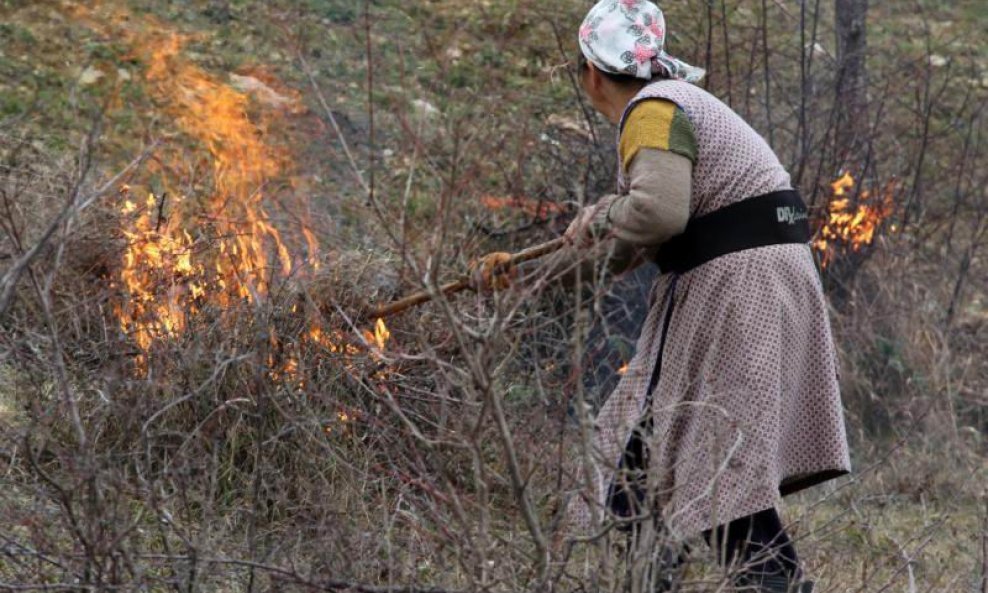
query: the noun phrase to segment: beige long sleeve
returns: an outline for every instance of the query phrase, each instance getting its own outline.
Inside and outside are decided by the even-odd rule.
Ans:
[[[578,268],[583,281],[593,283],[605,277],[622,273],[650,259],[658,246],[684,230],[688,221],[691,190],[692,163],[688,158],[666,150],[642,148],[635,156],[629,167],[629,193],[621,195],[613,194],[602,197],[597,203],[587,207],[595,210],[594,226],[596,235],[606,237],[589,248],[574,246],[564,248],[531,268],[523,268],[525,277],[530,273],[545,274],[558,279],[564,286],[574,284]]]
[[[606,217],[608,229],[617,241],[622,241],[638,246],[650,247],[659,245],[670,238],[683,232],[688,221],[691,190],[692,162],[685,157],[670,151],[643,147],[636,154],[629,167],[629,192],[616,198],[610,203]]]
[[[611,194],[603,197],[595,204],[587,207],[595,210],[595,235],[606,237],[589,248],[567,247],[547,258],[532,269],[525,270],[555,277],[564,285],[574,284],[578,269],[584,282],[591,282],[629,270],[651,258],[655,249],[668,239],[682,232],[689,217],[690,194],[693,164],[687,158],[665,150],[642,148],[635,157],[628,172],[629,192],[622,195]]]

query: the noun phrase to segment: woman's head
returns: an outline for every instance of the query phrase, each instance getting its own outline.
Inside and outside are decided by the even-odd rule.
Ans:
[[[661,10],[649,0],[601,0],[588,13],[579,30],[579,42],[582,54],[588,64],[581,63],[580,73],[584,88],[597,108],[595,93],[638,88],[654,78],[668,78],[697,82],[704,76],[704,70],[689,65],[667,54],[664,49],[666,32],[664,16]]]
[[[629,98],[635,95],[648,81],[626,74],[617,74],[602,70],[589,61],[582,53],[578,59],[578,78],[584,91],[594,108],[615,123]]]

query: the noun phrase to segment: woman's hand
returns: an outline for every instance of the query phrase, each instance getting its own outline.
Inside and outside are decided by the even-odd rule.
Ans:
[[[518,273],[511,263],[512,254],[505,252],[493,252],[471,262],[469,270],[472,289],[485,294],[508,288]]]
[[[592,244],[597,237],[595,225],[600,215],[600,207],[603,205],[599,203],[582,208],[577,214],[564,233],[564,237],[569,243],[579,247],[586,247]]]

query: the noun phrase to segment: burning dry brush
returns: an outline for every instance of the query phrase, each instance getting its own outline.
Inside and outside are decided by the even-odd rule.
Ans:
[[[24,503],[0,510],[17,531],[4,545],[45,566],[4,565],[10,581],[177,585],[290,581],[285,566],[319,582],[342,577],[382,583],[430,583],[516,589],[541,580],[538,547],[553,536],[549,512],[567,478],[558,455],[578,450],[573,434],[583,360],[572,364],[572,296],[517,294],[502,300],[466,297],[449,306],[439,302],[387,323],[394,337],[382,352],[358,315],[363,299],[393,297],[397,287],[420,287],[397,273],[406,263],[344,249],[323,255],[317,273],[273,277],[263,298],[202,305],[185,330],[142,349],[123,331],[109,304],[120,295],[107,282],[127,246],[118,201],[82,219],[41,258],[36,269],[42,288],[50,274],[55,340],[34,287],[22,283],[16,307],[6,316],[0,382],[28,412],[0,413],[6,469]],[[921,144],[908,134],[939,121],[929,99],[915,109],[887,101],[896,118],[877,117],[870,127],[871,157],[852,164],[861,189],[877,194],[902,166],[912,174],[894,195],[930,217],[895,235],[882,236],[891,225],[871,225],[879,244],[836,253],[827,278],[839,277],[847,291],[835,322],[850,368],[845,379],[853,423],[865,441],[902,419],[910,431],[916,416],[938,402],[938,435],[982,417],[984,369],[952,355],[977,359],[984,327],[962,318],[956,331],[938,322],[951,293],[936,277],[936,258],[920,249],[929,226],[954,236],[953,256],[978,263],[975,219],[980,213],[972,172],[983,157],[973,140],[954,169],[922,166]],[[408,185],[421,211],[409,223],[431,230],[445,220],[451,269],[485,248],[514,247],[552,234],[564,220],[544,219],[542,200],[553,205],[607,191],[612,149],[605,140],[593,147],[583,122],[550,117],[544,138],[539,122],[520,130],[525,103],[502,118],[470,88],[450,91],[438,75],[434,90],[467,113],[458,122],[430,112],[436,142],[426,143],[378,128],[378,143],[394,148],[396,163],[414,149],[427,164]],[[847,168],[832,152],[833,124],[824,116],[800,123],[799,106],[778,100],[780,90],[805,89],[809,112],[829,114],[832,80],[819,67],[802,82],[781,67],[763,92],[758,67],[761,30],[727,28],[736,13],[708,23],[710,33],[724,25],[724,48],[735,74],[714,78],[714,91],[731,98],[761,130],[774,129],[780,143],[800,129],[784,152],[805,173],[801,182],[807,196],[817,195],[818,212],[854,218],[868,202],[857,191],[843,208],[829,202],[829,183]],[[455,134],[477,116],[486,110],[483,151]],[[938,88],[929,77],[893,77],[901,97],[923,96],[923,84]],[[379,170],[378,197],[398,209],[402,192],[387,193],[386,180],[405,188],[405,170],[389,179]],[[25,192],[64,193],[73,176],[34,174],[49,181]],[[179,60],[173,67],[226,96],[216,79]],[[409,238],[408,252],[424,261],[434,249],[426,232]],[[503,103],[498,71],[479,94]],[[494,218],[462,197],[485,197],[500,209]],[[923,187],[959,187],[953,203]],[[378,114],[377,125],[410,128]],[[789,13],[763,26],[791,26]],[[78,408],[82,432],[73,423],[70,399]],[[197,238],[204,250],[215,237],[205,232]],[[963,344],[946,338],[950,330],[965,336]],[[574,176],[573,162],[589,164]],[[972,127],[982,120],[964,111]],[[64,359],[64,378],[53,364]],[[366,236],[360,245],[384,243]]]
[[[136,208],[126,194],[113,203],[57,227],[56,238],[18,288],[16,305],[4,319],[4,406],[4,456],[22,497],[46,504],[47,522],[32,521],[18,505],[2,521],[27,526],[8,542],[21,556],[57,559],[46,569],[15,567],[2,575],[10,582],[65,581],[99,586],[138,581],[163,584],[182,579],[196,582],[197,560],[206,552],[256,558],[255,547],[303,533],[305,540],[284,551],[285,558],[327,558],[324,568],[331,575],[373,573],[381,544],[368,537],[363,520],[340,521],[366,511],[369,498],[390,498],[402,490],[430,491],[418,477],[426,469],[422,455],[401,457],[407,427],[383,406],[381,392],[393,397],[397,386],[425,395],[436,385],[414,377],[414,360],[399,367],[381,355],[384,331],[368,336],[351,318],[360,302],[378,290],[389,296],[384,262],[346,255],[334,257],[328,272],[301,282],[292,276],[265,284],[265,296],[212,303],[189,292],[194,311],[184,311],[180,331],[151,325],[153,340],[133,339],[140,322],[156,323],[173,309],[120,325],[119,302],[158,294],[167,299],[171,287],[187,285],[191,266],[185,263],[192,241],[173,249],[164,195],[149,198],[135,228],[127,225]],[[22,188],[5,202],[6,207],[26,211],[39,194],[72,195],[80,175],[70,172]],[[121,265],[121,253],[132,248],[148,249],[137,261],[160,263],[146,278],[149,290],[138,295],[114,282]],[[428,401],[409,401],[401,410],[414,418],[431,418],[437,413]],[[33,239],[24,222],[11,216],[7,239]],[[206,233],[193,242],[200,249],[216,249],[216,241]],[[43,175],[11,167],[5,172],[35,181]],[[6,416],[7,399],[28,412]],[[349,559],[355,550],[365,550],[366,565]]]
[[[276,355],[292,354],[298,365],[289,377],[268,364],[268,355],[276,350],[266,335],[273,327],[283,336],[306,332],[301,320],[291,312],[299,300],[294,296],[260,310],[253,306],[234,317],[197,327],[195,332],[154,349],[150,357],[151,378],[133,376],[132,349],[101,360],[85,360],[88,352],[120,351],[126,340],[96,342],[91,335],[61,333],[69,380],[76,398],[87,442],[79,443],[65,407],[51,393],[51,346],[46,338],[24,331],[3,346],[18,349],[4,360],[17,371],[11,394],[36,394],[15,404],[29,406],[29,413],[4,418],[4,451],[20,497],[45,503],[45,521],[30,521],[27,507],[6,508],[3,523],[27,525],[16,533],[15,542],[59,560],[47,570],[4,573],[7,582],[36,582],[43,574],[55,581],[169,583],[198,556],[254,557],[252,546],[304,537],[285,554],[328,558],[327,574],[356,576],[373,567],[342,562],[358,549],[374,557],[378,543],[367,541],[362,521],[340,520],[361,513],[370,500],[392,491],[419,471],[408,466],[397,472],[393,456],[402,434],[373,401],[369,386],[385,380],[381,361],[359,356],[335,354],[322,347],[290,345]],[[74,312],[59,316],[60,327],[100,327],[112,334],[114,325],[94,307],[95,318],[86,319],[64,299],[56,299],[60,309]],[[155,561],[141,558],[156,553],[172,557]],[[232,573],[212,576],[226,583]]]
[[[176,569],[207,549],[240,557],[264,534],[297,532],[305,526],[325,545],[341,546],[337,558],[344,558],[346,546],[358,549],[365,538],[358,526],[340,522],[362,498],[363,485],[386,460],[374,461],[375,454],[388,449],[389,431],[376,418],[361,382],[380,381],[389,364],[374,356],[360,328],[348,326],[335,309],[321,313],[316,304],[333,303],[342,312],[357,310],[354,294],[368,295],[372,281],[341,285],[328,273],[302,292],[294,281],[280,282],[263,302],[243,302],[220,311],[205,308],[189,322],[189,330],[142,351],[121,329],[110,306],[121,295],[109,285],[124,245],[117,208],[96,205],[59,227],[16,288],[14,304],[3,318],[2,349],[3,462],[17,500],[32,500],[43,506],[43,520],[31,519],[33,505],[4,507],[2,524],[25,527],[3,535],[23,560],[39,555],[57,560],[45,569],[4,566],[4,582],[72,581],[85,583],[170,582]],[[5,244],[17,257],[33,245],[58,212],[44,213],[31,208],[42,194],[66,198],[89,187],[79,172],[20,147],[29,164],[22,165],[7,152],[4,173]],[[361,279],[358,267],[368,265],[366,256],[349,264],[337,260],[333,273]],[[158,569],[140,557],[156,550],[175,557]],[[336,331],[330,340],[312,338],[314,326]]]
[[[498,477],[504,469],[472,377],[461,374],[462,358],[438,311],[394,323],[396,348],[377,354],[362,333],[361,301],[376,290],[390,297],[389,281],[380,279],[382,262],[355,255],[336,255],[324,273],[303,285],[288,281],[274,287],[266,300],[214,310],[204,307],[188,324],[186,332],[142,350],[121,331],[109,306],[119,295],[106,284],[124,243],[114,207],[89,213],[40,264],[58,278],[50,295],[59,331],[57,344],[45,334],[36,299],[25,287],[7,321],[5,368],[15,369],[14,393],[36,395],[16,403],[31,408],[5,431],[5,453],[22,497],[45,502],[49,521],[33,522],[17,507],[3,520],[28,525],[13,542],[59,561],[49,569],[5,574],[12,581],[45,578],[109,584],[138,581],[163,584],[189,578],[209,581],[210,575],[187,576],[205,552],[235,558],[253,558],[276,541],[294,541],[271,559],[306,558],[316,575],[365,577],[378,571],[382,545],[362,514],[370,508],[387,509],[395,528],[387,544],[411,551],[393,568],[407,580],[421,577],[415,558],[460,560],[463,571],[470,571],[492,552],[477,549],[475,515],[490,517],[490,505],[512,497],[503,477],[477,482],[477,463]],[[81,432],[74,432],[67,402],[50,395],[55,355],[64,357],[67,386],[79,413]],[[402,343],[416,340],[431,356],[403,355]],[[54,255],[61,250],[71,255],[59,261]],[[233,573],[212,576],[223,582]]]

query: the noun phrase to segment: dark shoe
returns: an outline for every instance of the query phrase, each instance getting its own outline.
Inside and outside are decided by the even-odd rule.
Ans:
[[[813,593],[814,585],[811,581],[794,582],[786,575],[763,575],[743,573],[736,576],[734,580],[735,593]]]

